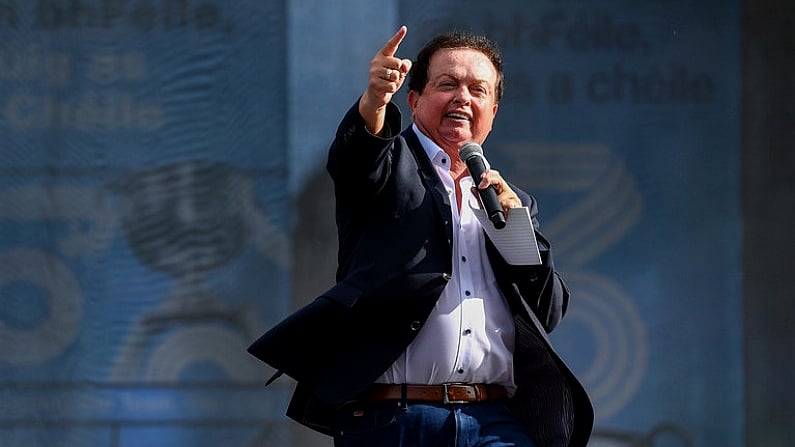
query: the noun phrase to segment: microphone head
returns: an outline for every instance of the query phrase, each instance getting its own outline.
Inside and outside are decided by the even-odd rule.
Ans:
[[[465,161],[474,155],[477,155],[483,157],[483,149],[478,143],[474,142],[468,142],[463,144],[459,151],[459,156],[461,160]]]

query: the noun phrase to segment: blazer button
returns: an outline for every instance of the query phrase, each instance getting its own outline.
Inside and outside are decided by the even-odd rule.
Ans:
[[[448,273],[443,273],[442,278],[446,281],[450,281],[452,278],[452,276]]]
[[[416,321],[411,322],[410,327],[411,331],[416,331],[420,329],[421,325],[420,321],[414,320]]]

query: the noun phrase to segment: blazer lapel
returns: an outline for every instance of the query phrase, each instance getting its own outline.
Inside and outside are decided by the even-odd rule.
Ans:
[[[451,219],[452,217],[452,208],[448,194],[431,161],[428,157],[417,136],[413,131],[411,127],[402,132],[409,149],[416,161],[418,166],[418,175],[428,191],[430,192],[437,210],[441,219],[445,224],[448,240],[452,241],[453,236]]]

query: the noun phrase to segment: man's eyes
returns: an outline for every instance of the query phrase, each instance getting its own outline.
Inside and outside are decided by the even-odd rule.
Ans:
[[[488,88],[481,86],[473,86],[475,87],[470,87],[470,91],[479,96],[486,95],[488,94]],[[443,81],[438,84],[440,88],[447,89],[453,88],[457,88],[458,84],[454,82],[450,81]]]

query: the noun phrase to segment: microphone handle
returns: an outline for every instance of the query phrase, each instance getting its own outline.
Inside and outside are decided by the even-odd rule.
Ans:
[[[496,229],[500,229],[504,228],[506,224],[505,215],[499,203],[496,191],[491,184],[485,189],[477,188],[483,207],[492,223]],[[476,184],[480,182],[480,177],[486,168],[482,155],[474,154],[465,160],[469,172]]]
[[[505,227],[506,223],[505,215],[502,208],[491,210],[486,209],[489,219],[497,230]],[[499,204],[496,192],[492,184],[484,190],[478,189],[482,201],[485,202],[489,200]]]

